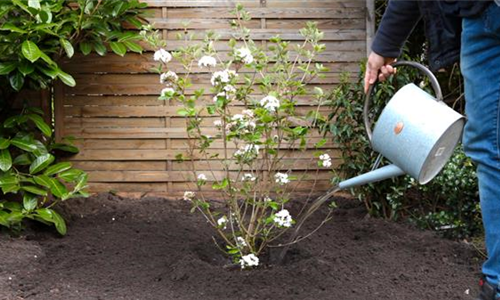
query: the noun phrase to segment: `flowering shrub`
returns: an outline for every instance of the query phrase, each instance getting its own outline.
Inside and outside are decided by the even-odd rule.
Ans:
[[[156,32],[146,38],[157,49],[153,59],[159,62],[160,82],[166,85],[158,100],[179,102],[184,106],[177,113],[185,118],[188,137],[188,154],[177,156],[178,160],[187,161],[202,159],[208,162],[210,170],[204,173],[195,169],[193,164],[192,177],[196,182],[193,189],[184,193],[183,199],[193,204],[193,211],[197,209],[225,242],[224,250],[243,268],[259,266],[259,257],[271,243],[280,237],[288,229],[292,228],[299,216],[291,214],[287,207],[294,189],[293,182],[301,180],[307,173],[295,174],[286,160],[293,151],[306,150],[308,135],[315,127],[321,117],[319,110],[324,94],[321,88],[316,87],[311,94],[306,84],[328,70],[322,65],[314,62],[314,57],[326,48],[320,41],[323,35],[312,22],[300,31],[305,40],[303,44],[295,47],[296,54],[291,58],[291,44],[278,37],[271,38],[267,53],[249,38],[250,31],[241,24],[251,17],[239,4],[234,11],[236,18],[232,23],[234,37],[228,43],[231,48],[228,59],[223,59],[213,46],[217,38],[214,33],[208,32],[202,44],[192,43],[189,34],[179,36],[187,41],[185,46],[169,54]],[[192,86],[190,75],[195,71],[210,72],[210,92],[200,89],[191,93],[187,88]],[[220,191],[224,197],[225,208],[216,207],[203,195],[206,190]],[[317,165],[312,157],[309,165],[328,169],[332,166],[329,154],[317,153],[316,157],[321,156]],[[299,96],[309,96],[311,111],[300,114],[296,107]],[[172,70],[169,63],[174,58],[184,67],[182,76]],[[221,163],[223,172],[214,171],[214,160]],[[214,144],[222,144],[222,151],[215,150]],[[326,144],[324,139],[317,143],[316,148]],[[206,120],[213,122],[213,126],[206,128]]]

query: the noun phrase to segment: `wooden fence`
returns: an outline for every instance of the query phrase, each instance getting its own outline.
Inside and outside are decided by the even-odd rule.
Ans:
[[[58,84],[55,88],[55,104],[56,134],[58,138],[69,135],[76,137],[81,152],[71,159],[76,167],[86,170],[89,174],[91,191],[97,192],[106,191],[149,193],[162,193],[175,198],[191,187],[190,162],[175,162],[175,156],[186,150],[185,141],[186,137],[184,120],[177,115],[179,107],[175,102],[157,101],[162,86],[159,82],[159,76],[150,70],[156,66],[149,51],[142,55],[129,53],[124,58],[111,54],[104,57],[93,55],[75,57],[63,67],[76,78],[77,87],[71,88]],[[370,30],[366,1],[314,0],[240,0],[253,17],[246,25],[252,30],[251,38],[266,47],[269,39],[278,34],[284,39],[299,43],[302,39],[298,31],[310,20],[316,21],[325,34],[324,42],[328,50],[317,59],[332,70],[324,78],[313,83],[327,89],[338,83],[340,72],[348,71],[357,76],[359,61],[365,57]],[[205,30],[215,30],[223,39],[214,46],[221,51],[228,51],[227,40],[230,36],[229,20],[232,16],[229,11],[234,8],[235,1],[213,0],[188,1],[172,0],[142,0],[148,3],[149,20],[161,31],[170,51],[181,45],[176,39],[177,32],[183,31],[185,21],[189,21],[188,30],[202,36]],[[304,152],[291,152],[286,163],[298,173],[310,167],[312,150]],[[316,188],[319,192],[328,188],[330,175],[326,172],[320,172],[297,184],[297,192],[309,192],[313,176],[319,179]],[[193,79],[195,88],[208,87],[210,75],[202,70],[196,70]],[[334,145],[328,143],[324,148],[333,158],[337,157]],[[208,161],[195,161],[197,169],[207,169]],[[181,72],[180,66],[172,63],[173,71]],[[310,103],[305,98],[300,104],[306,108]],[[312,146],[319,136],[312,136],[309,142]],[[220,162],[213,161],[211,165],[220,167]],[[206,124],[208,128],[212,123],[208,117]]]

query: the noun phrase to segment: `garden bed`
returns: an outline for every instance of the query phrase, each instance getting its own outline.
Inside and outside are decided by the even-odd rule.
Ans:
[[[291,248],[284,265],[271,265],[257,269],[241,271],[227,266],[228,262],[216,248],[210,238],[211,229],[199,214],[189,214],[190,204],[183,202],[174,202],[156,198],[146,198],[139,200],[125,199],[112,195],[103,194],[87,199],[71,200],[64,209],[69,223],[67,236],[61,238],[50,228],[36,226],[28,229],[18,238],[11,238],[4,234],[0,236],[0,250],[3,265],[0,269],[0,299],[270,299],[337,299],[341,300],[388,299],[472,299],[476,291],[480,260],[474,250],[468,245],[438,238],[433,233],[421,231],[406,225],[367,217],[364,208],[356,200],[338,199],[339,208],[334,212],[333,219],[307,240]],[[320,209],[313,218],[319,222],[326,212]],[[306,225],[311,229],[315,226],[313,221]]]

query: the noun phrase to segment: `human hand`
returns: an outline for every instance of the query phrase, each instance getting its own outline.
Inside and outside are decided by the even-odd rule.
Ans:
[[[383,81],[388,77],[396,72],[396,69],[390,65],[397,60],[394,58],[390,58],[384,57],[374,52],[371,52],[368,58],[367,62],[365,75],[364,80],[364,87],[365,93],[367,93],[370,85],[374,84],[376,80]]]

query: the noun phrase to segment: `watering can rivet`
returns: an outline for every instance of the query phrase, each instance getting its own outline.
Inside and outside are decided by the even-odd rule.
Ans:
[[[404,123],[400,121],[401,122],[398,122],[394,128],[394,132],[396,135],[400,134],[404,127]]]

